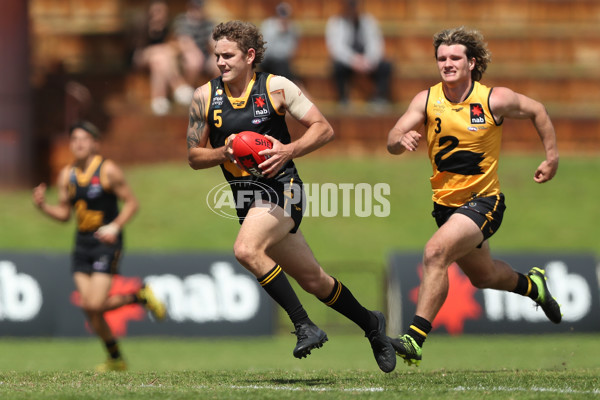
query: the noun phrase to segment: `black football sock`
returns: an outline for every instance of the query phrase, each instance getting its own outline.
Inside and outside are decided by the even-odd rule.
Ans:
[[[283,270],[279,265],[275,265],[275,267],[261,278],[258,278],[258,281],[263,288],[270,296],[274,300],[286,311],[293,324],[310,321],[306,312],[289,282]]]
[[[361,305],[353,295],[350,290],[343,285],[340,281],[334,278],[334,285],[331,294],[324,299],[319,299],[324,303],[349,319],[355,323],[367,333],[377,329],[378,325],[377,319],[371,312]]]
[[[140,296],[139,291],[135,293],[130,296],[133,296],[131,303],[136,304],[143,304],[143,305],[147,303],[146,299]]]
[[[431,323],[425,319],[419,316],[415,315],[413,321],[408,330],[407,333],[410,336],[415,340],[420,347],[422,347],[427,336],[430,331],[431,331],[432,327]]]
[[[104,343],[107,350],[109,354],[112,359],[117,359],[121,357],[121,356],[118,344],[117,344],[116,340],[112,339],[114,340],[105,341]]]
[[[518,280],[517,285],[512,291],[513,292],[521,295],[526,296],[534,300],[535,300],[539,297],[538,289],[534,282],[530,278],[529,276],[517,272],[518,276]]]

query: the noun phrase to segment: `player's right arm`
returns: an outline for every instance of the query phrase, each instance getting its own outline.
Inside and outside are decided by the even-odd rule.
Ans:
[[[428,90],[423,90],[414,97],[405,113],[400,118],[388,134],[387,150],[392,154],[401,154],[406,150],[411,151],[415,151],[418,145],[422,135],[415,130],[420,126],[424,124],[426,116],[426,107]]]
[[[210,91],[208,83],[195,90],[189,111],[189,122],[187,134],[188,161],[191,168],[196,169],[201,169],[213,167],[221,164],[229,159],[228,154],[230,146],[225,146],[215,149],[208,147],[209,129],[207,118],[208,104]]]
[[[71,206],[69,202],[68,191],[69,167],[64,167],[59,174],[57,185],[58,197],[58,201],[56,205],[47,204],[45,196],[47,186],[44,182],[34,188],[32,196],[34,204],[45,214],[59,221],[64,222],[70,220],[71,210]]]

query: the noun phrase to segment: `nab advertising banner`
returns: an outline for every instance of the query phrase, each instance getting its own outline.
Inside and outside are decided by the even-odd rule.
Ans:
[[[168,320],[159,323],[152,320],[141,305],[128,305],[104,314],[116,336],[162,335],[185,336],[253,336],[274,334],[276,325],[276,309],[274,303],[257,282],[231,255],[183,254],[170,255],[160,254],[135,254],[127,253],[121,263],[120,270],[123,275],[115,276],[111,290],[115,294],[133,293],[145,283],[151,286],[156,296],[167,304]],[[13,336],[83,336],[92,333],[79,306],[79,294],[75,290],[70,270],[70,255],[0,253],[0,335]]]
[[[526,274],[534,265],[546,269],[547,284],[552,294],[561,306],[563,317],[561,324],[554,324],[548,320],[542,310],[529,298],[508,292],[488,289],[480,290],[475,288],[456,264],[452,264],[448,271],[450,286],[448,297],[433,323],[433,330],[456,335],[464,333],[545,333],[576,332],[600,332],[600,305],[597,263],[593,255],[557,254],[539,254],[535,255],[505,254],[493,256],[510,264],[516,270]],[[388,323],[390,334],[402,334],[411,323],[415,312],[419,286],[422,274],[422,254],[395,254],[391,257],[388,275],[387,292],[389,318]]]

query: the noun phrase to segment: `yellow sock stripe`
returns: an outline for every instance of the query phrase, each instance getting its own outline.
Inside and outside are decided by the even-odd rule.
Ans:
[[[426,333],[414,325],[410,325],[410,329],[414,330],[415,331],[424,337],[427,337],[427,333]]]
[[[266,278],[259,282],[262,287],[263,287],[270,283],[282,270],[282,269],[279,264],[274,269]]]
[[[532,282],[529,276],[525,276],[527,280],[528,284],[527,292],[526,290],[525,296],[528,296],[531,292],[532,286]]]
[[[342,288],[342,283],[336,280],[338,285],[336,292],[333,297],[329,302],[325,303],[328,306],[330,306],[334,304],[338,299],[340,295]]]

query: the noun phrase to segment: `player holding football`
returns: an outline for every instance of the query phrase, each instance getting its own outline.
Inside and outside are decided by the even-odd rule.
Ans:
[[[395,367],[396,355],[385,332],[385,319],[382,313],[365,309],[340,281],[326,274],[313,255],[299,228],[302,217],[302,202],[294,198],[294,207],[286,207],[285,202],[290,201],[289,190],[291,185],[303,185],[292,160],[318,149],[334,138],[333,130],[319,110],[307,99],[299,88],[286,78],[255,71],[255,66],[261,62],[265,50],[262,35],[253,24],[240,21],[231,21],[217,25],[213,32],[217,62],[222,75],[195,90],[190,110],[187,136],[189,165],[196,170],[219,165],[230,184],[235,198],[238,191],[248,188],[264,187],[262,201],[251,200],[236,206],[241,226],[234,244],[234,253],[239,262],[256,277],[263,288],[288,314],[295,328],[297,344],[292,354],[299,359],[305,357],[315,348],[321,347],[328,336],[311,321],[286,277],[286,273],[295,279],[301,287],[360,326],[369,340],[380,369],[390,373]],[[273,148],[260,153],[271,157],[259,165],[266,178],[256,178],[242,171],[230,160],[232,156],[231,142],[236,133],[248,130],[259,132],[273,142]],[[285,120],[287,112],[307,128],[305,133],[292,143]],[[302,191],[296,192],[293,196],[303,196]]]
[[[149,287],[143,287],[134,294],[109,296],[113,274],[118,274],[118,263],[122,249],[123,239],[122,228],[134,215],[138,208],[138,202],[125,179],[122,171],[113,161],[104,159],[97,153],[100,134],[95,126],[86,121],[82,121],[70,126],[70,148],[75,160],[60,171],[57,184],[58,196],[58,203],[54,205],[48,204],[45,199],[46,185],[42,183],[33,189],[33,202],[43,213],[61,222],[69,221],[73,209],[77,219],[77,230],[74,250],[72,256],[72,269],[75,285],[80,295],[81,307],[84,311],[92,328],[104,343],[109,356],[106,362],[97,367],[97,371],[102,372],[111,370],[118,371],[126,369],[126,364],[121,355],[117,342],[104,317],[104,312],[135,303],[143,304],[158,320],[164,319],[166,313],[165,306],[156,299]],[[119,211],[118,200],[123,201],[123,208]]]
[[[505,118],[530,119],[538,133],[545,148],[545,157],[533,175],[535,182],[542,183],[551,180],[557,171],[559,160],[555,131],[546,110],[541,103],[504,87],[488,88],[479,82],[490,61],[490,54],[479,32],[462,27],[440,31],[434,37],[435,55],[441,79],[440,83],[416,95],[405,112],[389,133],[387,147],[391,154],[401,154],[405,151],[415,151],[423,138],[416,129],[424,125],[429,157],[432,163],[433,215],[439,228],[426,244],[423,257],[423,275],[419,291],[416,314],[406,334],[391,341],[397,352],[409,365],[419,363],[422,357],[422,346],[432,327],[432,322],[445,301],[448,291],[448,267],[455,261],[475,287],[510,291],[533,299],[553,323],[561,323],[560,307],[551,295],[546,284],[545,271],[539,268],[532,268],[527,275],[517,272],[508,264],[500,260],[492,259],[488,240],[500,227],[505,208],[504,197],[500,189],[497,172],[501,142],[502,124]]]

